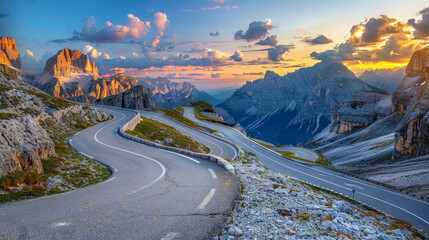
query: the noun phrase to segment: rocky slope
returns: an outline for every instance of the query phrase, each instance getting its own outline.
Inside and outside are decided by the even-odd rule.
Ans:
[[[392,98],[392,111],[404,116],[397,128],[395,134],[395,146],[394,157],[398,159],[402,158],[406,155],[417,156],[425,155],[429,154],[429,68],[429,48],[414,52],[407,67],[405,77],[395,91]]]
[[[356,93],[352,101],[342,103],[334,107],[331,111],[331,131],[335,131],[338,133],[343,133],[351,131],[356,128],[360,128],[368,126],[378,119],[391,114],[391,97],[387,94],[380,92],[361,91],[361,92]]]
[[[358,78],[364,81],[373,86],[385,91],[390,94],[393,94],[394,90],[398,87],[405,75],[405,68],[402,68],[398,69],[384,69],[368,70],[362,73]]]
[[[142,86],[138,85],[126,91],[113,96],[107,97],[96,101],[96,104],[106,105],[124,108],[133,109],[149,109],[155,106],[155,104],[152,98],[152,95],[149,89]]]
[[[8,174],[17,170],[43,173],[41,159],[56,157],[55,146],[52,138],[44,128],[47,127],[52,129],[56,125],[74,127],[79,124],[90,124],[105,120],[109,117],[105,113],[94,109],[85,109],[80,105],[67,101],[51,97],[30,86],[25,83],[13,78],[7,78],[0,72],[0,142],[2,146],[0,149],[0,175]]]
[[[274,172],[264,167],[253,154],[241,152],[239,157],[232,162],[242,183],[242,196],[234,210],[230,215],[226,225],[215,239],[328,239],[413,239],[415,229],[402,221],[371,210],[350,199],[341,197],[329,191],[308,185],[285,175]],[[428,237],[427,232],[422,235]]]
[[[187,82],[181,82],[179,83],[171,81],[167,78],[158,77],[160,78],[146,78],[139,80],[139,85],[143,85],[151,90],[156,106],[163,108],[173,109],[179,106],[187,105],[192,102],[199,101],[205,101],[215,105],[220,102],[205,92],[197,90],[195,86]]]
[[[0,37],[0,64],[3,64],[10,67],[14,67],[14,68],[18,69],[22,68],[20,55],[16,44],[14,39],[13,38],[5,37]]]
[[[44,72],[36,76],[32,82],[33,85],[46,92],[54,96],[64,98],[86,95],[94,97],[98,99],[117,94],[129,89],[137,84],[137,80],[133,78],[121,75],[116,75],[110,78],[104,78],[99,75],[98,69],[95,65],[95,62],[90,62],[88,56],[78,50],[73,50],[66,48],[47,60]]]
[[[366,90],[379,90],[358,79],[349,69],[339,62],[320,62],[312,67],[299,69],[282,77],[268,70],[264,78],[252,82],[248,82],[239,89],[228,99],[217,106],[224,109],[239,123],[244,126],[249,136],[259,138],[277,144],[295,144],[304,141],[318,133],[330,123],[329,112],[335,105],[352,99],[355,92]]]

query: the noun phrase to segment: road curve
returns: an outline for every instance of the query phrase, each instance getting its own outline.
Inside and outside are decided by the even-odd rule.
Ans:
[[[156,112],[150,111],[145,111],[141,110],[143,111],[139,111],[142,116],[155,120],[173,127],[179,131],[183,134],[188,136],[200,143],[210,148],[211,150],[211,154],[224,157],[230,159],[234,159],[238,155],[238,151],[230,144],[226,143],[226,142],[213,137],[208,137],[208,135],[204,134],[199,131],[195,129],[185,125],[170,118]]]
[[[237,178],[215,163],[205,160],[182,155],[140,144],[118,136],[116,130],[135,116],[132,112],[108,109],[101,109],[115,116],[113,120],[96,125],[78,133],[71,138],[72,147],[80,153],[109,166],[113,171],[112,176],[104,182],[68,192],[29,200],[0,204],[0,239],[164,239],[211,239],[223,225],[227,213],[231,210],[234,200],[241,190]]]
[[[315,153],[312,151],[308,150],[304,148],[297,147],[291,146],[283,146],[281,147],[276,147],[275,149],[282,151],[287,151],[295,153],[295,156],[299,158],[305,159],[311,161],[315,161],[319,159],[319,156]]]
[[[233,142],[245,150],[255,153],[264,165],[264,166],[276,171],[296,178],[306,182],[338,192],[350,197],[354,197],[352,191],[355,190],[355,199],[380,210],[390,215],[408,222],[415,227],[428,231],[429,229],[429,203],[422,200],[401,192],[356,178],[348,175],[333,171],[316,165],[300,163],[286,159],[266,149],[255,143],[234,129],[220,125],[196,119],[193,108],[184,108],[184,116],[200,125],[208,127],[224,133],[227,139]]]

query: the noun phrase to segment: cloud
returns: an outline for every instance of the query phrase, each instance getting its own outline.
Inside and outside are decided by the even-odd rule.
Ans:
[[[138,58],[139,55],[137,53],[133,52],[132,55],[134,58]]]
[[[219,32],[217,31],[214,33],[213,34],[212,32],[208,35],[214,37],[219,36]]]
[[[333,42],[332,40],[323,35],[320,35],[315,38],[310,38],[308,37],[303,39],[302,41],[308,43],[312,45],[319,45],[328,44]]]
[[[221,76],[221,74],[219,73],[211,73],[211,78],[220,78]]]
[[[109,55],[110,54],[100,52],[96,49],[93,47],[89,45],[85,45],[83,49],[83,52],[88,55],[89,55],[90,58],[94,59],[98,59],[100,56],[103,59],[111,59]]]
[[[421,20],[411,19],[408,20],[408,23],[415,29],[414,33],[414,37],[417,39],[423,39],[429,37],[429,7],[427,7],[420,11],[419,14],[421,16]]]
[[[269,48],[268,55],[268,59],[272,61],[278,61],[283,60],[282,55],[294,48],[294,45],[278,45],[274,47],[270,49]]]
[[[366,44],[372,44],[376,43],[381,42],[388,36],[393,35],[391,34],[409,33],[408,24],[399,20],[400,19],[393,18],[386,15],[381,15],[378,17],[373,17],[364,21],[359,24],[353,26],[350,31],[351,35],[349,39],[350,43],[365,45]]]
[[[206,7],[202,7],[199,9],[203,11],[210,10],[217,10],[221,8],[221,7],[217,5],[218,6]]]
[[[275,35],[271,35],[273,36],[268,36],[265,40],[261,40],[256,43],[258,45],[267,46],[271,46],[273,47],[277,45],[278,41],[277,40],[277,36]]]
[[[169,24],[169,20],[167,19],[167,15],[164,13],[158,12],[154,14],[154,23],[158,30],[160,36],[163,36],[165,30],[167,25]]]
[[[158,36],[152,41],[151,46],[151,47],[156,48],[158,45],[160,41],[160,36]]]
[[[226,1],[224,0],[208,0],[210,1],[219,3],[223,3]]]
[[[357,60],[357,59],[353,54],[355,53],[355,49],[353,45],[349,42],[345,42],[347,43],[342,43],[337,45],[331,50],[327,50],[319,53],[315,52],[313,52],[309,55],[315,59],[325,61],[344,61]]]
[[[113,24],[107,20],[105,23],[105,28],[98,30],[95,19],[92,15],[84,19],[84,26],[80,32],[76,31],[73,33],[73,37],[66,39],[60,39],[52,40],[49,42],[62,43],[73,41],[87,41],[93,43],[121,42],[127,39],[138,39],[147,34],[150,29],[150,23],[142,21],[137,17],[132,14],[127,14],[127,26],[117,25]]]
[[[124,60],[127,58],[124,56],[119,56],[119,59]]]
[[[5,18],[9,16],[9,14],[6,14],[0,13],[0,19]]]
[[[243,53],[241,51],[237,50],[236,50],[232,56],[230,56],[230,59],[237,62],[242,62]]]
[[[31,50],[26,50],[27,55],[33,57],[34,56],[33,52],[29,51]]]
[[[267,18],[265,21],[255,21],[249,24],[249,28],[244,32],[243,30],[240,30],[235,33],[234,38],[236,40],[242,39],[247,41],[250,42],[258,40],[263,38],[267,35],[269,31],[273,29],[274,27],[272,24],[272,20]]]

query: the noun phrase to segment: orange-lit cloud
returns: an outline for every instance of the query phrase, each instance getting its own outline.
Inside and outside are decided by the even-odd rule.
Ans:
[[[33,52],[29,51],[31,50],[26,50],[27,55],[33,57],[34,56]]]

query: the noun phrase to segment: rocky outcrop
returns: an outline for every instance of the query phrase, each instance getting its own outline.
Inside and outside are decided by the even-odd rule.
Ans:
[[[44,71],[50,73],[54,77],[58,78],[70,76],[68,75],[72,74],[91,74],[97,76],[99,75],[98,70],[99,69],[95,66],[95,62],[90,62],[88,56],[82,52],[78,50],[73,50],[66,48],[57,53],[56,55],[48,59],[46,63]]]
[[[14,39],[13,38],[5,37],[0,37],[0,64],[3,64],[7,66],[12,67],[19,69],[21,69],[22,65],[21,64],[21,60],[19,52],[16,44]]]
[[[113,96],[107,97],[99,100],[95,103],[98,104],[112,106],[131,109],[149,109],[155,106],[155,104],[152,98],[152,95],[149,89],[142,86],[138,85],[126,91]]]
[[[71,50],[67,48],[60,51],[54,56],[48,59],[43,73],[35,77],[32,84],[51,95],[62,98],[76,97],[77,96],[86,95],[94,97],[98,99],[103,98],[120,93],[137,85],[137,80],[131,77],[120,75],[115,75],[110,78],[101,77],[94,62],[89,61],[89,57],[79,50]]]
[[[391,113],[391,97],[387,94],[380,92],[362,91],[355,94],[354,100],[342,103],[333,108],[331,112],[331,130],[341,134],[347,132],[352,131],[353,129],[366,127],[368,126],[381,117],[385,117]]]
[[[0,64],[0,72],[2,72],[15,78],[18,78],[21,74],[21,72],[4,64]]]
[[[200,115],[214,119],[222,121],[224,121],[223,117],[216,112],[208,109],[206,109],[204,110],[200,112],[199,111],[199,115]]]
[[[39,173],[43,173],[41,158],[53,157],[56,156],[54,143],[44,129],[40,126],[36,120],[29,115],[19,118],[0,121],[0,144],[2,148],[0,151],[0,172],[0,176],[17,170],[26,171],[33,171]]]
[[[410,155],[417,156],[429,154],[429,67],[429,48],[425,48],[414,53],[406,69],[406,76],[394,93],[392,99],[392,110],[404,116],[397,128],[395,134],[395,145],[394,158],[397,159],[401,158],[405,155]]]
[[[67,98],[68,100],[76,102],[85,103],[90,103],[94,104],[97,100],[98,99],[92,96],[86,95],[78,95],[80,96],[76,96]]]
[[[108,119],[108,114],[95,109],[84,107],[75,103],[50,96],[41,92],[40,90],[21,81],[0,73],[0,172],[0,176],[19,170],[24,171],[33,171],[39,173],[43,173],[41,159],[56,156],[55,149],[55,145],[52,139],[68,131],[72,128],[90,124]]]
[[[299,69],[282,77],[271,71],[267,71],[264,78],[247,83],[234,92],[232,96],[217,106],[224,109],[239,123],[244,126],[249,136],[261,139],[277,144],[295,144],[303,142],[322,131],[330,122],[330,111],[336,104],[351,100],[356,92],[364,90],[369,91],[377,91],[378,89],[369,85],[356,77],[348,68],[339,62],[326,62],[322,61],[311,67]]]

